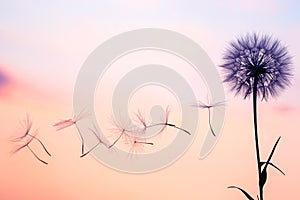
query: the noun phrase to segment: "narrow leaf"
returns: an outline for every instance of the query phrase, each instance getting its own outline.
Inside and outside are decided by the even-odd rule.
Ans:
[[[267,162],[266,162],[264,167],[260,175],[260,177],[259,184],[262,189],[265,184],[267,179],[267,168],[270,163],[272,157],[274,153],[279,141],[281,137],[279,137],[276,142],[268,158]]]
[[[253,200],[255,199],[251,197],[246,191],[241,188],[234,186],[230,186],[227,188],[232,188],[240,190],[247,198],[247,199],[252,200]]]
[[[269,165],[270,165],[279,171],[281,174],[286,175],[281,169],[274,164],[270,162],[269,161]],[[267,163],[265,162],[261,162],[261,166],[262,166]]]
[[[279,137],[276,142],[274,146],[268,159],[263,170],[266,170],[269,164],[274,153],[279,141],[281,137]]]

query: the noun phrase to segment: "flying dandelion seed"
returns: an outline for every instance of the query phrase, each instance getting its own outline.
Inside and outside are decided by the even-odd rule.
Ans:
[[[66,128],[76,124],[77,122],[87,116],[89,114],[83,114],[84,111],[82,111],[78,114],[80,115],[75,116],[71,119],[67,119],[61,120],[54,124],[52,125],[57,128],[55,129],[58,131]]]
[[[77,127],[76,124],[77,122],[87,116],[88,116],[88,114],[84,114],[84,110],[80,112],[79,115],[75,116],[71,119],[69,119],[61,120],[53,125],[55,128],[56,126],[56,131],[59,131],[66,128],[74,125],[76,128],[78,132],[81,139],[81,153],[84,154],[84,139],[81,132],[80,131]]]
[[[11,152],[13,154],[17,153],[17,152],[26,147],[28,148],[35,157],[37,159],[41,162],[47,165],[48,163],[37,156],[37,154],[33,151],[29,145],[32,141],[34,139],[32,138],[24,144],[19,147]]]
[[[144,152],[144,149],[146,145],[149,146],[149,145],[152,146],[155,144],[152,142],[147,142],[144,140],[139,139],[141,138],[133,138],[133,141],[131,147],[129,151],[129,155],[132,157],[134,155],[138,155],[140,153]]]
[[[139,109],[138,111],[135,116],[136,116],[138,120],[136,121],[139,123],[141,123],[142,127],[141,133],[145,133],[145,132],[147,128],[147,124],[145,118],[141,113]]]
[[[125,123],[119,123],[112,119],[113,129],[110,129],[110,131],[115,133],[119,135],[118,136],[116,140],[110,145],[108,147],[109,149],[113,147],[121,138],[124,138],[126,144],[131,143],[131,139],[130,130],[134,130],[128,121],[125,125]]]
[[[100,145],[102,144],[103,145],[108,148],[110,147],[100,138],[100,135],[99,135],[97,130],[96,129],[95,124],[93,129],[90,129],[90,131],[94,134],[98,141],[92,148],[85,153],[80,156],[81,158],[85,156],[91,152],[95,149]]]
[[[177,129],[186,133],[189,135],[191,135],[191,133],[185,129],[177,126],[175,124],[169,123],[169,116],[171,111],[170,110],[168,106],[166,108],[165,114],[166,113],[165,117],[164,122],[158,123],[156,123],[148,125],[147,126],[146,128],[149,128],[158,126],[162,126],[162,127],[159,132],[158,134],[162,133],[167,127],[171,127],[175,129]]]
[[[120,139],[123,135],[127,135],[128,136],[128,134],[127,134],[125,129],[122,129],[122,130],[118,138],[110,145],[109,144],[109,148],[112,148]]]
[[[257,104],[257,97],[267,101],[269,97],[276,97],[280,91],[291,85],[292,74],[291,59],[286,48],[280,41],[266,35],[261,35],[254,33],[239,38],[231,43],[227,49],[223,58],[224,62],[221,66],[225,75],[224,82],[229,84],[232,91],[235,91],[235,95],[240,94],[245,98],[249,97],[252,93],[253,109],[253,120],[254,126],[255,144],[259,184],[258,182],[259,192],[259,199],[263,200],[263,191],[267,178],[267,165],[276,166],[270,163],[271,159],[279,141],[280,137],[275,144],[267,162],[261,162],[258,135]],[[244,190],[236,186],[232,186],[229,188],[236,188],[243,192],[248,199],[254,199]],[[281,173],[282,171],[278,168]]]
[[[37,156],[37,155],[32,149],[29,145],[33,140],[36,140],[42,147],[45,152],[50,156],[52,156],[51,155],[43,143],[40,139],[36,137],[37,131],[33,131],[35,132],[32,134],[30,133],[32,126],[32,122],[29,117],[28,114],[25,120],[24,119],[24,124],[23,124],[25,129],[24,133],[20,136],[11,140],[13,142],[24,142],[22,141],[27,140],[26,142],[11,152],[14,154],[26,147],[30,150],[33,155],[41,162],[45,164],[49,164],[48,163]],[[28,138],[30,139],[27,139]]]
[[[215,107],[222,106],[224,106],[224,102],[219,102],[212,104],[207,104],[203,103],[200,101],[199,101],[195,104],[191,106],[196,107],[202,109],[207,109],[208,111],[208,121],[210,129],[214,137],[215,135],[216,137],[216,134],[211,123],[211,109]]]

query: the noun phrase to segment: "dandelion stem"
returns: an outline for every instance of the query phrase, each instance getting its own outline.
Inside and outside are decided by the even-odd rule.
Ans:
[[[29,134],[28,135],[39,142],[45,151],[50,157],[51,155],[45,146],[40,139],[33,135]]]
[[[88,154],[101,144],[99,141],[97,144],[85,153],[84,153],[80,156],[81,158],[87,155]]]
[[[81,139],[81,154],[84,154],[84,150],[85,148],[84,143],[84,139],[80,130],[77,126],[76,122],[74,123],[77,130]]]
[[[190,135],[192,134],[188,131],[182,128],[175,125],[176,124],[167,123],[163,122],[165,123],[160,123],[152,124],[145,127],[148,128],[149,128],[157,126],[167,126],[172,127],[176,129],[180,130],[188,134],[189,135]]]
[[[257,113],[257,90],[258,78],[259,77],[255,76],[253,86],[253,111],[254,129],[255,138],[256,152],[257,164],[258,168],[258,172],[259,182],[260,184],[261,174],[261,167],[260,162],[261,164],[260,158],[259,141],[258,134],[258,130]],[[263,187],[259,184],[259,188],[260,200],[263,200]]]
[[[109,149],[115,145],[119,140],[125,132],[127,130],[123,129],[119,137],[108,147]]]
[[[211,131],[214,137],[215,135],[216,137],[216,135],[213,130],[211,123],[211,112],[210,108],[212,107],[208,107],[208,116],[209,124]]]
[[[136,141],[135,139],[134,143],[137,144],[135,143],[141,144],[154,145],[154,143],[152,142],[148,142]]]
[[[30,148],[28,144],[26,145],[27,147],[36,158],[41,162],[47,165],[48,163],[45,161],[39,158],[34,151]]]

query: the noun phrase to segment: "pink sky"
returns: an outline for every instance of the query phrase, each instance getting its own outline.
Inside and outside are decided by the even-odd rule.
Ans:
[[[255,196],[257,192],[256,181],[256,170],[251,107],[251,101],[234,96],[225,88],[227,101],[226,105],[227,111],[223,130],[220,139],[211,154],[203,160],[198,159],[200,148],[208,127],[203,125],[191,147],[179,160],[170,166],[156,172],[140,175],[122,173],[111,169],[99,163],[91,156],[80,158],[80,141],[74,126],[57,133],[52,125],[59,120],[73,117],[72,102],[75,81],[81,66],[89,54],[100,44],[113,36],[129,30],[148,27],[163,28],[179,32],[196,41],[208,54],[216,66],[222,62],[221,57],[228,42],[236,37],[249,31],[256,31],[270,34],[282,40],[293,57],[294,75],[293,84],[277,98],[259,104],[259,119],[260,139],[262,157],[266,158],[277,138],[283,136],[272,160],[287,174],[283,176],[270,168],[265,193],[265,199],[296,199],[300,195],[298,189],[300,177],[299,168],[300,162],[298,124],[300,117],[299,91],[300,85],[300,75],[298,70],[300,49],[298,43],[299,27],[300,21],[294,1],[267,1],[262,5],[257,1],[253,2],[247,1],[251,6],[231,0],[221,3],[217,1],[204,2],[194,1],[187,3],[183,1],[132,1],[120,0],[116,1],[103,1],[90,5],[77,2],[67,3],[49,3],[49,5],[36,5],[29,2],[5,2],[0,9],[0,72],[10,81],[0,84],[0,200],[29,199],[149,199],[172,199],[176,200],[187,199],[240,199],[244,198],[240,192],[226,188],[230,185],[239,185]],[[33,149],[50,164],[45,166],[37,161],[27,148],[12,156],[10,152],[14,146],[9,140],[20,129],[19,122],[25,118],[27,112],[33,118],[33,129],[39,129],[39,138],[44,142],[53,155],[50,159],[39,147],[37,143],[32,144]],[[114,85],[118,76],[111,75],[107,80],[109,86]],[[131,63],[142,63],[146,59],[136,60],[132,58]],[[180,118],[174,112],[173,119],[179,122]],[[201,117],[205,116],[206,112],[201,110]],[[140,101],[144,98],[136,97]]]

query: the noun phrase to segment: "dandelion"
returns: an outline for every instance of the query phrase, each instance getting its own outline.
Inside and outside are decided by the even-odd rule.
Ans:
[[[275,167],[270,161],[280,139],[280,137],[276,142],[269,157],[267,162],[262,162],[260,157],[257,122],[257,97],[267,101],[270,96],[275,97],[279,94],[280,90],[284,89],[291,84],[290,80],[292,76],[291,59],[287,51],[286,47],[283,46],[280,41],[266,35],[255,34],[249,34],[236,40],[231,42],[223,57],[224,62],[221,66],[225,75],[224,82],[228,83],[232,91],[235,91],[235,95],[240,94],[245,98],[246,98],[252,95],[253,107],[253,117],[256,155],[259,183],[259,199],[263,200],[263,191],[267,176],[267,168],[269,165]],[[230,188],[235,188],[241,190],[248,199],[254,199],[244,190],[235,186],[230,186]]]
[[[260,35],[253,33],[255,34],[249,34],[244,37],[239,38],[235,41],[231,42],[223,58],[224,62],[221,66],[225,74],[225,78],[224,81],[230,84],[232,90],[237,94],[241,94],[245,98],[253,94],[253,97],[261,97],[261,99],[266,100],[271,96],[277,96],[280,89],[283,89],[290,85],[290,78],[292,77],[291,70],[291,58],[288,54],[286,47],[283,46],[279,40],[275,40],[266,35]]]
[[[11,140],[13,142],[24,142],[22,141],[27,140],[26,142],[11,152],[14,154],[26,147],[30,150],[33,155],[41,162],[45,164],[49,164],[47,162],[39,158],[29,145],[33,140],[36,140],[42,147],[46,153],[50,156],[52,156],[51,155],[43,143],[40,139],[36,137],[37,131],[34,131],[33,135],[32,133],[31,135],[32,122],[29,117],[28,114],[26,118],[24,121],[25,130],[23,134],[20,136]]]

